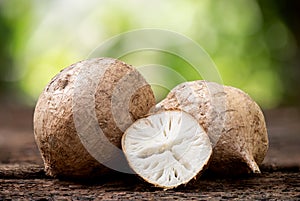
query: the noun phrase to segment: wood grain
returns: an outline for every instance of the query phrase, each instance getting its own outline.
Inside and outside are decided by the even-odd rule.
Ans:
[[[29,200],[92,200],[96,199],[111,200],[170,200],[174,199],[183,200],[300,200],[300,111],[294,108],[288,109],[279,109],[265,112],[269,134],[270,146],[267,156],[261,168],[263,174],[236,178],[221,178],[206,174],[185,186],[180,187],[174,190],[163,191],[146,183],[134,175],[119,174],[109,175],[92,180],[86,181],[69,181],[50,178],[45,175],[41,158],[33,137],[32,128],[32,119],[33,109],[9,107],[0,108],[0,200],[16,200],[20,199]]]

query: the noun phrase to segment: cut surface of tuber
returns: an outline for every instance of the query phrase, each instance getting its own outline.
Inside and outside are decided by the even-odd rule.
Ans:
[[[208,136],[195,118],[185,112],[179,111],[163,111],[149,116],[145,118],[138,120],[127,129],[122,139],[122,147],[130,166],[137,174],[150,183],[163,188],[173,188],[186,183],[199,174],[199,173],[205,166],[207,164],[212,153],[212,147]]]

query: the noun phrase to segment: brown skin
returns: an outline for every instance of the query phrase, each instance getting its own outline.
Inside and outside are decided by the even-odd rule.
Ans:
[[[186,111],[195,117],[208,133],[214,147],[209,169],[212,173],[222,175],[237,175],[251,173],[260,173],[259,166],[262,162],[268,149],[268,138],[266,126],[263,114],[259,106],[245,93],[238,89],[232,87],[220,85],[216,83],[201,81],[195,81],[193,82],[187,82],[179,85],[172,90],[165,99],[156,106],[156,110],[177,108]]]
[[[268,147],[268,139],[266,126],[263,114],[259,107],[248,95],[241,91],[232,87],[225,87],[227,112],[225,118],[224,129],[220,138],[214,149],[211,163],[210,170],[218,174],[229,175],[236,175],[250,173],[260,173],[259,166],[262,162],[266,154]]]
[[[89,66],[96,65],[99,70],[109,63],[110,63],[100,80],[97,86],[95,96],[95,110],[99,125],[103,132],[110,142],[119,148],[121,147],[121,138],[123,133],[123,129],[141,116],[145,115],[155,103],[155,99],[150,86],[138,72],[132,67],[120,61],[107,58],[100,58],[82,61],[74,64],[66,68],[56,75],[46,87],[40,96],[35,108],[34,119],[34,130],[35,138],[45,164],[45,169],[47,174],[55,177],[78,178],[87,178],[96,176],[100,176],[110,171],[110,169],[102,165],[89,154],[78,137],[74,122],[74,109],[72,104],[74,92],[74,83],[80,71],[79,66],[84,65],[86,71],[81,71],[82,74],[89,70]],[[129,111],[117,111],[118,118],[120,122],[125,122],[121,130],[115,121],[115,117],[112,112],[113,104],[124,104],[120,106],[128,104]],[[115,90],[120,84],[121,79],[124,79],[121,84],[127,86],[120,95],[122,100],[115,102],[113,100]],[[103,148],[102,153],[109,158],[114,158]],[[145,84],[137,89],[137,82]],[[132,89],[133,93],[128,93],[129,89]],[[83,96],[82,101],[86,101]],[[87,103],[82,102],[82,106]]]

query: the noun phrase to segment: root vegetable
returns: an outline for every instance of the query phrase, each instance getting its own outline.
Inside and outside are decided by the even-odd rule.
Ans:
[[[184,112],[174,110],[176,111],[163,111],[138,120],[127,129],[122,139],[122,148],[130,165],[137,174],[150,183],[155,184],[153,185],[167,189],[176,187],[182,184],[185,184],[198,175],[204,168],[207,164],[212,153],[212,147],[208,136],[194,117]]]
[[[213,82],[197,81],[183,83],[179,85],[172,90],[165,99],[156,105],[156,111],[160,110],[181,109],[189,113],[194,116],[207,132],[211,140],[213,147],[213,153],[211,163],[208,169],[214,173],[225,175],[236,175],[248,173],[260,173],[259,165],[261,164],[266,154],[268,147],[268,138],[266,126],[263,114],[259,106],[245,93],[239,89],[227,86],[223,86]]]
[[[155,103],[155,99],[150,86],[140,74],[132,67],[118,60],[107,58],[95,58],[76,63],[66,68],[54,77],[44,90],[40,96],[35,109],[34,118],[34,130],[35,138],[45,164],[46,173],[51,176],[77,178],[89,178],[101,175],[110,170],[101,163],[103,162],[109,165],[115,165],[122,162],[124,156],[120,156],[121,150],[115,147],[121,147],[121,139],[123,132],[133,121],[146,114]]]

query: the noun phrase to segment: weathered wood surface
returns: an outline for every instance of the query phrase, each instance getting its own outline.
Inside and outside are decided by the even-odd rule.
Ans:
[[[295,109],[284,109],[280,110],[266,111],[266,116],[270,139],[270,148],[266,158],[262,166],[262,174],[239,178],[215,178],[205,174],[199,179],[187,185],[174,190],[163,191],[150,185],[133,175],[127,175],[119,174],[111,175],[92,181],[87,182],[71,181],[62,181],[47,177],[43,170],[42,161],[34,141],[32,130],[32,109],[12,108],[7,107],[5,108],[0,108],[0,200],[16,200],[20,199],[31,200],[91,200],[95,199],[114,200],[127,200],[131,199],[140,200],[172,200],[170,199],[187,200],[300,200],[300,111]]]
[[[1,171],[9,170],[7,175],[0,179],[0,200],[5,199],[21,199],[23,198],[37,200],[91,200],[95,199],[114,200],[170,200],[174,199],[183,200],[232,200],[236,199],[245,200],[300,200],[300,179],[299,168],[282,169],[278,170],[263,169],[263,173],[259,175],[242,178],[225,179],[213,178],[205,176],[198,180],[178,189],[165,191],[151,186],[145,183],[138,178],[132,175],[116,175],[110,178],[104,178],[100,180],[87,183],[70,181],[60,181],[56,179],[48,178],[43,174],[43,169],[35,166],[27,165],[21,167],[11,166],[1,167]],[[11,172],[12,169],[18,172],[17,175]]]

